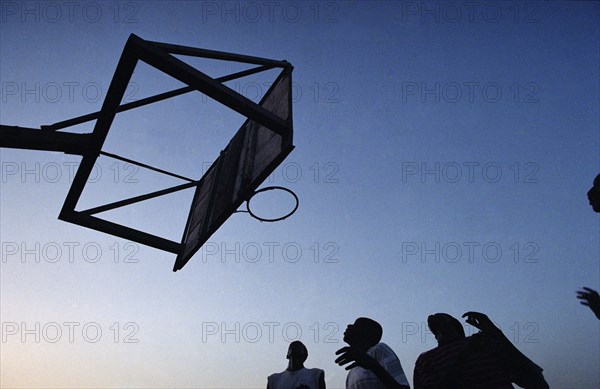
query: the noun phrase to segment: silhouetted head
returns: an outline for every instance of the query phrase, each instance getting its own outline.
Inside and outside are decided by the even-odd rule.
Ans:
[[[306,360],[308,356],[308,351],[304,344],[300,341],[294,341],[289,345],[286,357],[289,361],[288,366],[288,370],[297,370],[303,367],[303,364]]]
[[[600,213],[600,173],[594,180],[592,188],[588,191],[587,195],[589,200],[589,202],[595,212]]]
[[[464,330],[462,324],[456,319],[450,315],[443,313],[438,313],[429,316],[427,320],[428,326],[431,331],[440,345],[446,344],[453,341],[465,338]]]
[[[353,324],[348,325],[346,330],[344,333],[344,341],[351,346],[356,347],[364,351],[368,350],[371,347],[379,343],[382,337],[383,330],[380,324],[373,320],[368,318],[361,317],[355,320]]]

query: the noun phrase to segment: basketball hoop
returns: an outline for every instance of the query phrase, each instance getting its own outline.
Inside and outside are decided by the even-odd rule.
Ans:
[[[284,187],[268,187],[257,190],[293,150],[292,89],[292,66],[289,62],[145,40],[131,33],[126,43],[109,86],[100,111],[44,126],[39,129],[0,125],[0,147],[54,151],[81,155],[82,159],[59,215],[59,219],[176,254],[173,271],[181,270],[192,257],[227,220],[236,211],[245,201],[248,214],[260,221],[274,222],[286,219],[298,209],[299,201],[294,192]],[[103,147],[117,114],[191,92],[201,92],[216,102],[245,117],[246,119],[207,171],[203,171],[200,178],[182,176],[157,167],[106,151]],[[100,205],[84,210],[75,210],[99,156],[112,158],[186,181],[182,184]],[[191,188],[196,188],[181,240],[174,240],[101,218],[97,214]],[[128,84],[135,71],[137,64],[141,62],[183,83],[183,87],[122,104]],[[296,203],[292,211],[282,217],[266,218],[258,216],[251,211],[250,202],[253,196],[259,193],[276,189],[286,191],[294,197]],[[278,68],[279,73],[259,101],[255,102],[227,86],[226,82],[267,71],[271,72]],[[178,55],[256,65],[250,68],[216,78],[211,77],[181,60]],[[95,120],[93,132],[84,134],[63,132],[59,130]]]
[[[299,206],[299,199],[297,195],[291,190],[287,188],[278,186],[270,186],[258,190],[253,193],[248,199],[246,203],[247,214],[248,213],[254,218],[262,222],[275,222],[283,220],[289,217],[296,212]],[[273,190],[281,190],[290,193],[293,197],[295,201],[295,205],[293,209],[287,214],[281,217],[275,218],[265,218],[258,216],[251,210],[250,203],[253,197],[262,192],[270,191]],[[245,210],[240,212],[246,212]]]

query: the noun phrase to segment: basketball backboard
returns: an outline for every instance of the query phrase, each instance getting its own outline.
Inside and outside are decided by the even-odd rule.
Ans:
[[[289,124],[289,131],[280,135],[256,121],[250,119],[246,120],[228,145],[209,169],[197,187],[182,241],[183,248],[175,262],[174,271],[181,269],[191,257],[242,203],[248,200],[261,183],[267,178],[292,150],[291,89],[291,69],[283,71],[258,104]]]
[[[82,155],[82,160],[76,173],[60,213],[59,219],[97,230],[156,248],[177,254],[174,271],[180,270],[217,229],[232,215],[243,202],[248,200],[257,188],[293,150],[292,100],[291,89],[293,67],[288,62],[149,41],[131,34],[125,46],[100,111],[46,126],[40,131],[18,127],[1,126],[0,147],[10,147],[60,151]],[[194,91],[200,92],[247,118],[205,174],[197,180],[185,178],[163,170],[103,151],[102,147],[117,113]],[[101,155],[123,160],[162,173],[185,179],[188,183],[77,212],[76,207],[97,159]],[[130,227],[99,218],[95,214],[194,187],[195,193],[181,241],[177,242]],[[121,105],[125,91],[139,60],[184,83],[185,87]],[[281,72],[258,104],[223,84],[224,82],[280,67]],[[259,66],[218,78],[213,78],[179,59],[175,55],[198,57],[252,64]],[[56,131],[96,119],[93,132],[88,134],[72,134]]]

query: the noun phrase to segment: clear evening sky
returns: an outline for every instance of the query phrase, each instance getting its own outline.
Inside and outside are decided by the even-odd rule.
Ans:
[[[599,2],[395,2],[173,1],[73,2],[1,1],[0,36],[1,124],[37,127],[99,110],[125,43],[131,32],[148,40],[286,60],[293,64],[295,150],[263,185],[283,185],[295,191],[301,200],[299,212],[281,223],[260,223],[244,214],[234,214],[180,272],[171,272],[175,255],[57,220],[80,156],[2,148],[0,196],[2,260],[0,281],[2,330],[0,385],[9,388],[263,388],[269,374],[285,370],[287,344],[300,338],[310,351],[306,366],[323,368],[328,387],[343,388],[347,372],[333,363],[347,324],[362,315],[378,320],[384,327],[383,340],[396,351],[411,382],[416,357],[437,344],[425,324],[428,314],[444,311],[457,317],[470,310],[485,312],[521,350],[541,366],[551,388],[599,388],[600,330],[596,317],[574,297],[582,285],[600,289],[600,222],[584,195],[600,171],[599,52]],[[103,150],[198,179],[244,120],[197,92],[117,116]],[[99,158],[78,210],[181,183],[177,180],[106,157]],[[181,238],[193,190],[104,214],[103,217],[176,240]],[[123,100],[131,101],[182,86],[179,82],[140,62]],[[269,72],[226,84],[257,102],[277,72]],[[266,215],[286,212],[291,203],[285,194],[270,193],[255,203]],[[215,78],[248,67],[216,61],[185,59]],[[69,130],[91,133],[93,122]]]

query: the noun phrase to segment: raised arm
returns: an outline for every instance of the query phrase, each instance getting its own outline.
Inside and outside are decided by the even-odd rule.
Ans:
[[[477,312],[467,312],[462,317],[467,317],[466,322],[481,330],[481,332],[499,341],[508,354],[506,359],[509,364],[509,368],[514,375],[514,383],[527,389],[548,389],[549,387],[542,374],[542,369],[533,362],[515,347],[512,343],[502,332],[499,328],[495,326],[489,318],[485,314]]]

